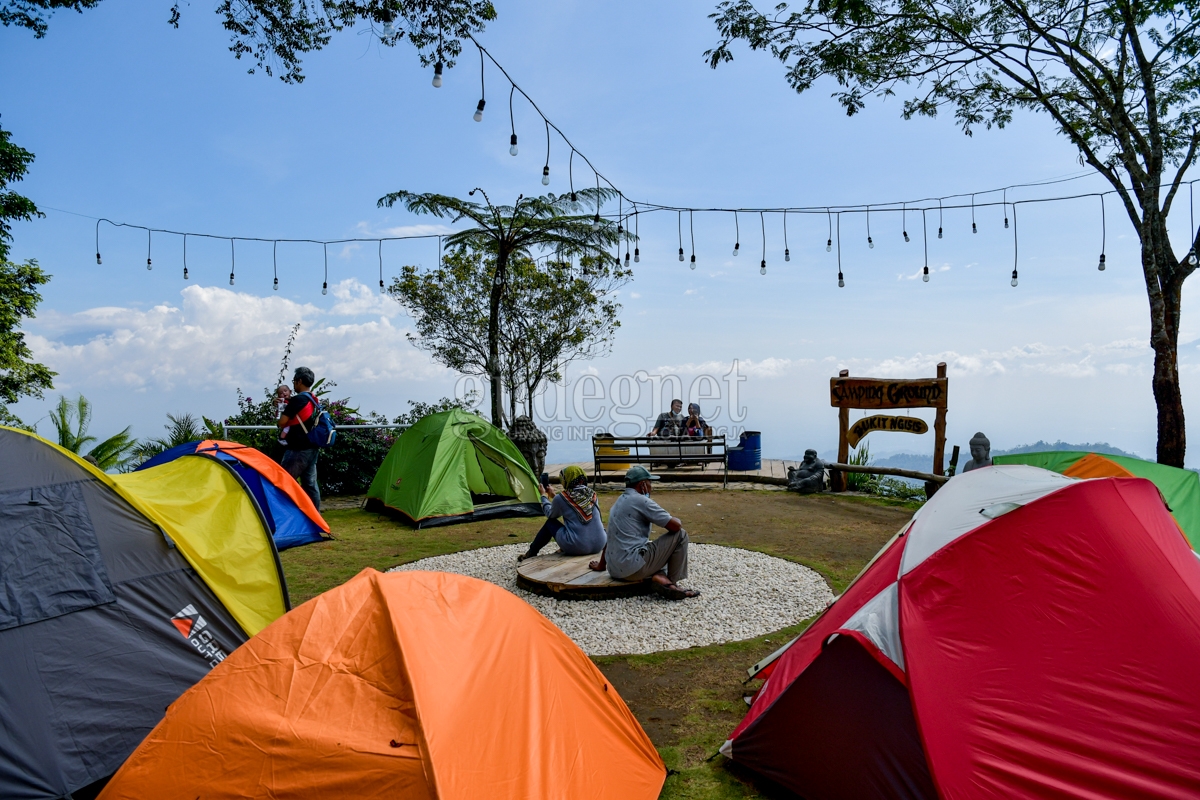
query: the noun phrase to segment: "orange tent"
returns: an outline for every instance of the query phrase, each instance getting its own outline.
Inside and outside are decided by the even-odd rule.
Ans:
[[[285,615],[235,651],[175,703],[105,788],[100,800],[270,797],[274,799],[328,797],[451,800],[551,798],[632,800],[657,798],[666,776],[665,764],[614,688],[572,641],[524,601],[490,583],[448,573],[412,572],[382,574],[370,569]]]

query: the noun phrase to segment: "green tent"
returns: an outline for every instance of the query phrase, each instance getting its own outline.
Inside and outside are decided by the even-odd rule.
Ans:
[[[1123,456],[1084,452],[1056,451],[996,456],[993,460],[994,464],[1023,464],[1042,468],[1077,478],[1120,477],[1139,477],[1148,479],[1157,486],[1181,529],[1194,550],[1200,551],[1200,477],[1196,472]]]
[[[398,512],[420,528],[491,518],[514,516],[542,516],[537,481],[522,455],[504,433],[477,415],[455,409],[423,417],[397,439],[374,478],[368,491],[367,510]]]

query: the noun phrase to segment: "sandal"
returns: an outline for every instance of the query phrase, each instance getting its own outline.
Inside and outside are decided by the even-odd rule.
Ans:
[[[677,601],[697,597],[701,594],[698,589],[683,589],[674,584],[666,585],[654,582],[653,587],[654,592],[668,600]]]

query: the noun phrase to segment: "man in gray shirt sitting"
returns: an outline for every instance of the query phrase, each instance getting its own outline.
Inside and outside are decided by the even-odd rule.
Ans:
[[[651,580],[655,592],[669,599],[676,600],[699,596],[699,590],[679,588],[675,583],[687,577],[688,536],[680,521],[650,498],[652,483],[660,478],[639,465],[629,470],[625,477],[626,489],[610,510],[607,529],[607,544],[599,560],[590,562],[590,568],[597,571],[606,570],[614,578],[631,581]],[[667,533],[650,542],[650,528],[652,523],[665,528]]]

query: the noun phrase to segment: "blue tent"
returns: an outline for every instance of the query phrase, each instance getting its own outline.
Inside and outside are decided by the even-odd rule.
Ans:
[[[277,550],[328,539],[329,527],[308,497],[293,478],[274,461],[258,450],[238,443],[216,440],[205,440],[186,443],[167,450],[141,464],[136,470],[148,469],[191,454],[206,455],[221,460],[237,473],[257,502],[272,533]]]

